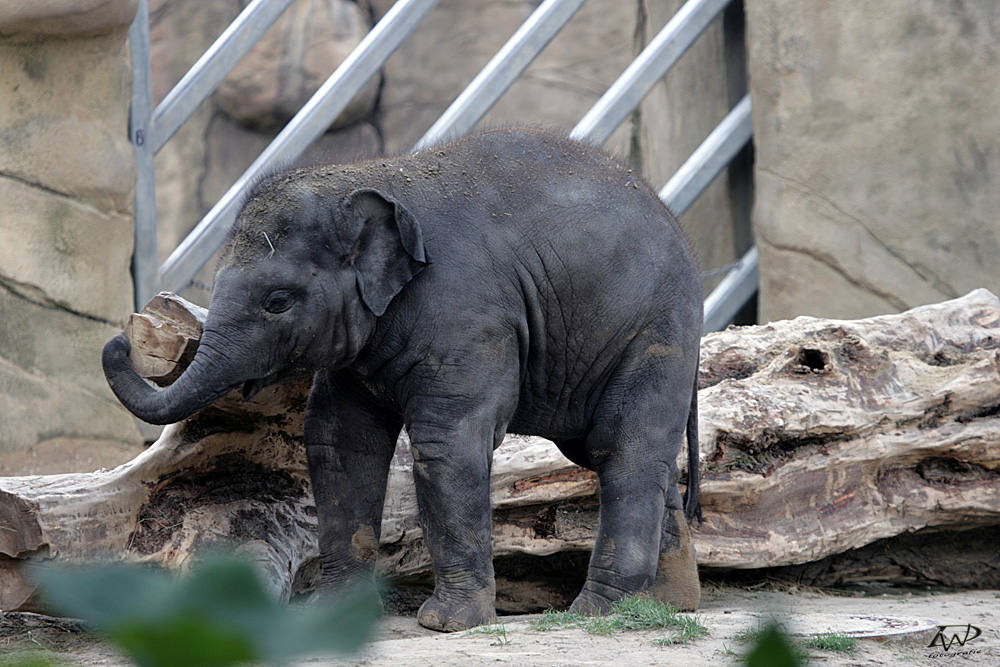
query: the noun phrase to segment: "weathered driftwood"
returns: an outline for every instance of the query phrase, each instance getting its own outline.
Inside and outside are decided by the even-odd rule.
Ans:
[[[849,322],[805,318],[713,334],[703,341],[700,402],[704,521],[693,533],[701,566],[753,568],[810,563],[893,536],[929,529],[951,530],[1000,524],[1000,301],[980,289],[963,298],[894,315]],[[53,558],[72,561],[128,558],[182,569],[207,548],[227,543],[263,564],[275,593],[286,596],[306,587],[316,567],[315,518],[300,440],[308,379],[270,387],[247,403],[235,392],[185,422],[167,427],[160,439],[142,455],[113,471],[0,479],[0,610],[32,609],[31,586],[18,566]],[[493,481],[495,553],[544,555],[588,549],[597,523],[596,477],[566,461],[549,442],[512,435],[495,454]],[[160,297],[125,328],[133,343],[133,363],[146,375],[168,384],[193,355],[203,312],[173,297]],[[426,574],[430,566],[417,521],[406,443],[402,439],[390,475],[379,558],[381,572],[398,578]]]

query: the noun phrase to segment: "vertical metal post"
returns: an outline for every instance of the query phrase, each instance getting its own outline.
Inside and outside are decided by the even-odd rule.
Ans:
[[[139,0],[137,15],[130,28],[129,37],[133,76],[129,129],[129,137],[134,147],[136,163],[136,180],[134,206],[135,220],[134,247],[132,262],[136,311],[140,309],[158,292],[157,279],[158,258],[157,253],[154,163],[155,152],[151,137],[152,99],[150,67],[148,0]]]

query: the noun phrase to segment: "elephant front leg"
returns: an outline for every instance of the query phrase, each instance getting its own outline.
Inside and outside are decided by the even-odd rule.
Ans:
[[[414,460],[414,474],[421,524],[435,573],[435,589],[432,597],[423,604],[418,613],[418,622],[426,628],[447,632],[468,629],[491,621],[495,616],[495,586],[492,556],[489,481],[494,435],[466,425],[446,430],[412,425],[410,431]]]
[[[400,418],[384,410],[365,398],[366,390],[329,371],[317,374],[309,400],[305,423],[306,454],[317,509],[321,566],[320,590],[336,589],[372,576],[379,542],[384,499],[389,467],[402,422]]]

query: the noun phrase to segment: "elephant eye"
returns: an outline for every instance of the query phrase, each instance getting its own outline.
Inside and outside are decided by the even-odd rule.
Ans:
[[[274,314],[278,314],[287,311],[296,301],[294,294],[287,290],[279,289],[270,293],[265,300],[263,306],[266,311]]]

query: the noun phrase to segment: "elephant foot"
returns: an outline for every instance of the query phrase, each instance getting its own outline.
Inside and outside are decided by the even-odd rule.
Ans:
[[[489,588],[481,591],[470,598],[459,601],[444,601],[436,593],[422,604],[418,613],[418,622],[421,626],[434,630],[444,632],[453,632],[465,630],[494,621],[496,617],[495,606],[495,592]]]
[[[602,594],[591,588],[588,582],[583,589],[570,606],[570,612],[590,616],[604,615],[610,613],[615,603],[620,598],[612,598]]]
[[[660,553],[658,561],[657,573],[652,589],[653,597],[662,602],[683,611],[694,611],[699,607],[701,591],[694,547],[691,539],[689,525],[678,510],[679,544]]]

